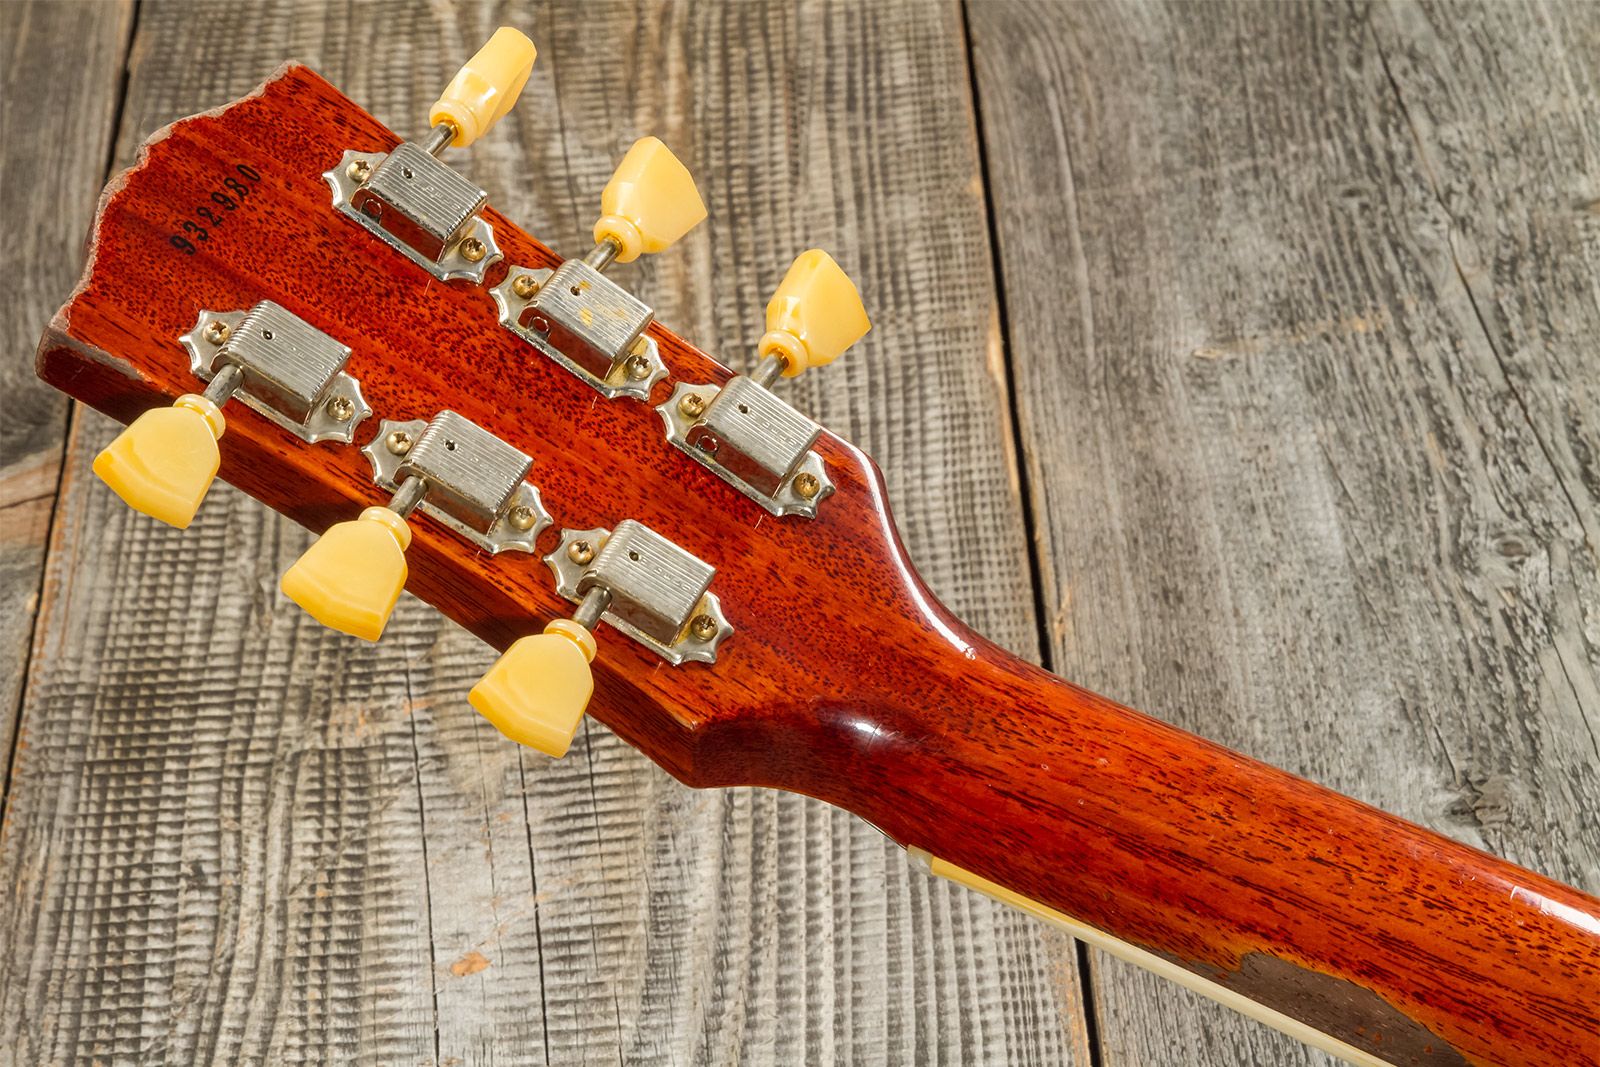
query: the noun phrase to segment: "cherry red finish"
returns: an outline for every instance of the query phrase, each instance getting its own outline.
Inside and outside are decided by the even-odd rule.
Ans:
[[[635,517],[717,566],[714,589],[736,629],[714,665],[674,667],[602,624],[592,713],[689,785],[762,784],[811,794],[860,814],[890,834],[1396,1062],[1571,1065],[1600,1061],[1600,901],[1112,703],[1034,668],[977,637],[934,600],[907,562],[888,514],[879,472],[856,448],[825,432],[818,444],[838,489],[814,521],[772,517],[666,443],[661,417],[636,400],[607,400],[503,329],[485,287],[436,281],[333,209],[322,174],[348,149],[387,150],[397,137],[307,68],[289,65],[250,98],[166,129],[104,195],[83,281],[51,324],[38,353],[40,377],[122,421],[198,387],[177,339],[204,309],[235,310],[271,298],[354,348],[350,366],[377,414],[357,435],[364,444],[383,418],[428,418],[443,407],[460,411],[535,457],[532,477],[557,523],[539,542],[549,552],[561,527],[589,528]],[[539,556],[488,556],[429,518],[415,518],[409,589],[499,648],[569,611]],[[236,403],[228,405],[221,477],[315,530],[384,500],[356,447],[305,444]],[[674,380],[723,381],[731,372],[670,332],[652,327]],[[491,209],[507,263],[554,266],[558,257]],[[203,206],[222,219],[190,256],[169,242]],[[261,177],[231,212],[212,199],[241,164]]]

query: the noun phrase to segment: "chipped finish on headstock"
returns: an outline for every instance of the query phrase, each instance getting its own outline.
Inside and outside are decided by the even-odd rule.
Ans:
[[[383,419],[424,419],[452,407],[535,458],[532,480],[556,522],[537,545],[548,553],[562,528],[588,529],[637,518],[718,569],[713,587],[736,631],[713,663],[668,667],[651,651],[601,626],[592,713],[691,785],[763,784],[809,793],[859,813],[888,833],[1398,1062],[1577,1062],[1593,1052],[1600,1000],[1600,901],[1195,738],[1056,679],[974,636],[931,597],[902,554],[876,468],[854,447],[825,431],[817,443],[836,491],[815,519],[776,518],[670,446],[649,403],[605,398],[501,327],[488,287],[438,281],[330,208],[322,175],[349,147],[387,152],[398,139],[307,68],[288,66],[251,98],[166,129],[103,199],[85,278],[40,345],[40,376],[124,422],[196,387],[177,337],[192,328],[198,310],[276,301],[355,350],[350,362],[375,413],[356,438],[365,445]],[[569,610],[537,553],[488,556],[430,518],[418,518],[410,558],[412,591],[500,649]],[[385,499],[358,447],[307,446],[242,405],[229,408],[221,477],[318,531]],[[675,381],[726,383],[729,369],[655,324],[649,328]],[[491,207],[486,213],[507,258],[488,272],[486,286],[500,284],[508,262],[548,269],[560,260]],[[671,394],[670,380],[651,391],[655,405]]]

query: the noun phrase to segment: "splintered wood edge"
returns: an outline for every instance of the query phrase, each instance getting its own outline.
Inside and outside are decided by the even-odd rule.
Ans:
[[[104,368],[131,385],[130,390],[89,403],[124,421],[183,390],[142,370],[139,362],[121,357],[89,339],[103,332],[102,325],[74,329],[84,321],[74,314],[96,288],[120,284],[105,261],[108,220],[139,181],[147,177],[157,148],[198,122],[226,122],[229,113],[262,99],[287,78],[301,72],[349,109],[359,108],[307,65],[288,61],[248,93],[220,106],[203,110],[163,126],[141,144],[132,165],[117,173],[100,194],[86,247],[85,263],[74,289],[52,319],[36,352],[35,372],[64,391],[75,392],[69,364],[76,359]],[[672,723],[678,742],[666,751],[637,729],[646,716],[618,711],[600,717],[677,777],[692,785],[707,786],[766,779],[761,748],[741,748],[748,735],[740,730],[718,730],[713,728],[763,709],[770,697],[754,691],[708,715],[700,687],[685,683],[659,693],[651,680],[664,681],[674,677],[647,670],[615,672],[633,703],[642,698],[656,711],[655,719]],[[906,604],[905,621],[916,627],[930,608],[939,614],[941,631],[966,628],[937,601],[910,564],[890,514],[883,474],[862,450],[824,428],[816,447],[854,481],[861,511],[823,544],[823,553],[842,536],[885,580],[916,587]],[[736,373],[703,350],[655,321],[649,327],[664,347],[689,363],[679,371],[695,380],[724,381]],[[436,596],[423,598],[502,651],[521,634],[504,632],[500,622],[491,617],[486,630]],[[528,254],[558,262],[560,256],[491,206],[497,225],[503,222]],[[327,527],[286,509],[281,501],[276,506],[315,531]],[[394,139],[396,135],[376,119],[362,113],[382,138]],[[461,575],[466,582],[485,580],[469,566]],[[835,501],[835,516],[849,515],[842,496]],[[161,196],[160,179],[148,179],[156,184],[152,195]],[[291,100],[296,96],[292,88],[282,92]],[[555,609],[567,606],[556,597]],[[464,559],[475,554],[452,552]],[[654,428],[654,414],[645,419]]]
[[[148,165],[152,148],[173,135],[177,128],[196,120],[219,117],[230,109],[264,96],[269,86],[306,64],[291,60],[282,63],[265,79],[249,92],[218,106],[200,111],[173,121],[152,132],[137,148],[134,161],[109,179],[98,198],[84,245],[84,263],[77,282],[47,324],[46,332],[36,352],[36,371],[42,368],[42,359],[46,348],[57,342],[52,335],[64,340],[70,336],[72,311],[78,300],[89,288],[97,266],[102,226],[112,200],[126,189],[132,178]],[[78,344],[71,344],[76,350],[107,365],[133,372],[129,376],[141,381],[149,381],[130,364],[98,349]]]
[[[980,875],[1006,878],[1023,893],[1136,943],[1237,964],[1253,947],[1305,967],[1360,977],[1360,946],[1329,945],[1314,935],[1266,929],[1236,893],[1241,865],[1254,870],[1247,846],[1263,841],[1306,847],[1339,826],[1353,857],[1372,860],[1374,830],[1436,856],[1424,870],[1444,879],[1456,863],[1492,876],[1533,876],[1089,694],[996,649],[955,625],[905,560],[882,498],[882,478],[869,462],[859,470],[860,507],[875,511],[815,528],[831,540],[809,559],[855,579],[842,589],[881,579],[892,584],[829,601],[800,620],[834,625],[829,634],[862,626],[863,601],[879,607],[873,630],[891,657],[887,670],[865,672],[830,655],[826,645],[791,641],[781,647],[785,656],[801,658],[828,687],[801,694],[785,692],[785,678],[723,677],[722,684],[745,688],[754,703],[722,709],[700,721],[729,727],[697,738],[673,735],[692,765],[702,755],[713,765],[698,784],[717,784],[716,773],[735,767],[751,781],[810,793],[870,817],[898,841],[924,845],[936,839],[946,859]],[[1231,836],[1205,846],[1214,898],[1208,910],[1179,904],[1135,876],[1134,856],[1153,828],[1165,830],[1174,852],[1163,869],[1175,870],[1194,852],[1189,792],[1201,774],[1222,774],[1250,804],[1232,812]],[[1479,1028],[1428,1002],[1439,978],[1417,969],[1386,989],[1411,1005],[1408,1017]],[[1530,915],[1479,887],[1459,890],[1461,902],[1481,911],[1476,922],[1527,922]],[[1082,780],[1060,777],[1076,766],[1090,772],[1086,741],[1123,760],[1121,778],[1102,782],[1098,795]],[[618,692],[700,706],[678,686],[650,689],[649,674],[618,670]],[[1304,877],[1306,892],[1331,915],[1350,906],[1322,872],[1305,869],[1278,875]],[[625,718],[628,738],[664,738],[644,717]],[[490,584],[452,552],[447,560],[469,583]],[[708,367],[721,364],[686,343],[681,352]],[[1264,991],[1276,984],[1241,970],[1242,983]],[[1436,930],[1437,921],[1412,936],[1471,934],[1461,929]],[[1040,758],[1058,765],[1057,777],[1039,774]],[[1461,940],[1464,960],[1478,959],[1483,951]],[[1391,917],[1396,926],[1414,920],[1401,905]],[[1384,920],[1383,898],[1373,896],[1374,918]],[[641,744],[666,766],[672,754]],[[1020,798],[1000,788],[1005,782],[1027,794]],[[531,246],[545,247],[506,220]],[[460,611],[467,600],[444,598]]]

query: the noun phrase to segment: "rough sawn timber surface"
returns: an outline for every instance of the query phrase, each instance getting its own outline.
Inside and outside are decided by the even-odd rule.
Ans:
[[[1052,670],[1115,699],[1586,890],[1600,888],[1600,493],[1600,290],[1600,7],[1581,3],[1385,5],[971,5],[969,12],[1026,471],[1037,521]],[[1109,1065],[1288,1064],[1332,1061],[1160,980],[1097,953],[1091,970],[1103,1062]]]
[[[1001,349],[957,11],[842,7],[470,6],[142,5],[117,165],[163,123],[245,93],[286,57],[307,60],[395,129],[409,129],[453,65],[501,21],[520,24],[542,47],[527,99],[502,131],[452,160],[490,190],[492,201],[558,249],[581,248],[597,190],[632,137],[657,132],[690,160],[712,212],[701,232],[626,277],[666,322],[738,366],[790,254],[826,246],[863,282],[877,328],[861,352],[799,381],[795,401],[881,461],[915,561],[954,609],[1012,649],[1038,655],[1003,386],[1014,367],[1054,670],[1111,696],[1591,891],[1600,887],[1596,539],[1600,228],[1595,7],[1546,4],[1436,7],[969,6],[1011,347]],[[811,802],[767,792],[687,792],[596,726],[557,764],[511,750],[461,699],[488,652],[409,600],[375,649],[322,632],[279,597],[275,582],[306,534],[221,485],[186,535],[130,515],[87,471],[112,424],[88,413],[72,431],[0,861],[12,891],[0,922],[0,1063],[1089,1062],[1071,946],[968,894],[909,875],[874,831]],[[48,515],[14,475],[53,480],[64,404],[31,382],[31,346],[70,283],[115,108],[126,8],[9,5],[4,195],[16,218],[5,254],[31,263],[4,359],[7,497],[40,517],[6,522],[5,625],[25,642]],[[1108,1064],[1306,1063],[1325,1059],[1137,971],[1094,957],[1101,1061]]]
[[[0,295],[0,509],[0,750],[9,758],[37,610],[48,534],[60,478],[70,401],[36,377],[28,354],[81,268],[81,245],[106,173],[132,14],[132,3],[27,3],[0,5],[0,43],[6,57],[0,91],[0,217],[11,220],[0,237],[0,272],[8,280]],[[64,68],[83,72],[65,80],[56,75]]]
[[[375,647],[324,631],[277,594],[277,578],[310,538],[221,484],[186,533],[130,513],[87,470],[116,427],[86,412],[70,438],[1,861],[13,886],[0,922],[0,1055],[24,1063],[333,1063],[506,1064],[803,1062],[1088,1063],[1073,944],[990,901],[909,872],[900,853],[858,820],[803,798],[751,790],[688,792],[592,721],[557,763],[508,745],[464,701],[492,653],[409,599]],[[450,161],[491,191],[491,201],[557,249],[582,250],[600,186],[629,143],[648,132],[662,136],[695,171],[712,212],[709,223],[657,261],[631,266],[625,281],[670,325],[739,365],[759,334],[765,297],[799,249],[832,249],[869,295],[877,330],[856,354],[799,384],[795,403],[872,452],[884,466],[911,554],[930,583],[966,618],[1022,654],[1038,654],[1004,379],[960,14],[956,8],[547,6],[528,13],[479,4],[446,8],[232,4],[141,8],[117,156],[126,166],[142,138],[174,118],[242,96],[289,56],[307,61],[397,130],[412,129],[455,64],[503,21],[520,25],[543,53],[519,109],[492,137]]]

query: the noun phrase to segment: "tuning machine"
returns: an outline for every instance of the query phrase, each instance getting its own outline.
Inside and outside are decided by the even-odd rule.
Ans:
[[[391,152],[346,151],[338,166],[322,174],[332,187],[334,206],[439,279],[482,282],[488,267],[502,258],[492,227],[481,215],[488,194],[437,159],[448,145],[465,147],[492,128],[513,106],[531,71],[537,53],[531,41],[516,30],[503,26],[457,74],[429,111],[430,132],[418,142],[403,142]]]
[[[792,265],[766,308],[767,331],[759,345],[760,361],[750,376],[735,376],[722,386],[678,382],[671,397],[656,409],[665,422],[669,441],[775,515],[796,514],[814,518],[819,502],[834,491],[821,458],[813,449],[821,427],[769,391],[779,374],[793,378],[809,367],[832,362],[871,328],[857,289],[837,263],[822,250],[802,252]]]
[[[201,312],[195,327],[178,339],[189,355],[192,373],[208,385],[202,394],[184,394],[170,407],[145,412],[96,457],[92,469],[133,508],[178,528],[187,528],[221,465],[218,443],[226,427],[221,408],[233,397],[308,443],[352,441],[355,428],[372,413],[361,394],[360,383],[344,371],[352,350],[277,304],[267,300],[246,311]]]
[[[655,343],[644,331],[654,317],[651,309],[601,273],[613,262],[630,262],[642,254],[663,251],[706,216],[706,209],[685,166],[657,139],[649,136],[633,144],[601,194],[602,216],[594,226],[595,247],[581,259],[571,259],[552,270],[512,266],[501,284],[491,290],[499,306],[501,324],[608,397],[629,396],[646,400],[654,384],[669,374]]]
[[[533,467],[531,458],[465,417],[445,410],[429,421],[397,422],[384,420],[376,438],[361,450],[373,465],[375,483],[393,492],[387,506],[367,508],[358,519],[333,525],[283,576],[282,591],[326,626],[370,640],[379,638],[408,575],[404,554],[412,537],[406,519],[418,506],[469,541],[493,553],[511,550],[533,553],[538,535],[552,523],[535,486],[525,480]]]
[[[639,522],[625,519],[614,529],[564,530],[561,545],[545,560],[555,574],[558,593],[579,605],[571,618],[550,622],[541,634],[524,637],[513,644],[468,695],[470,702],[508,738],[556,757],[564,755],[594,687],[589,666],[598,651],[592,631],[602,619],[676,665],[690,661],[715,662],[719,644],[734,632],[709,588],[716,569]]]

